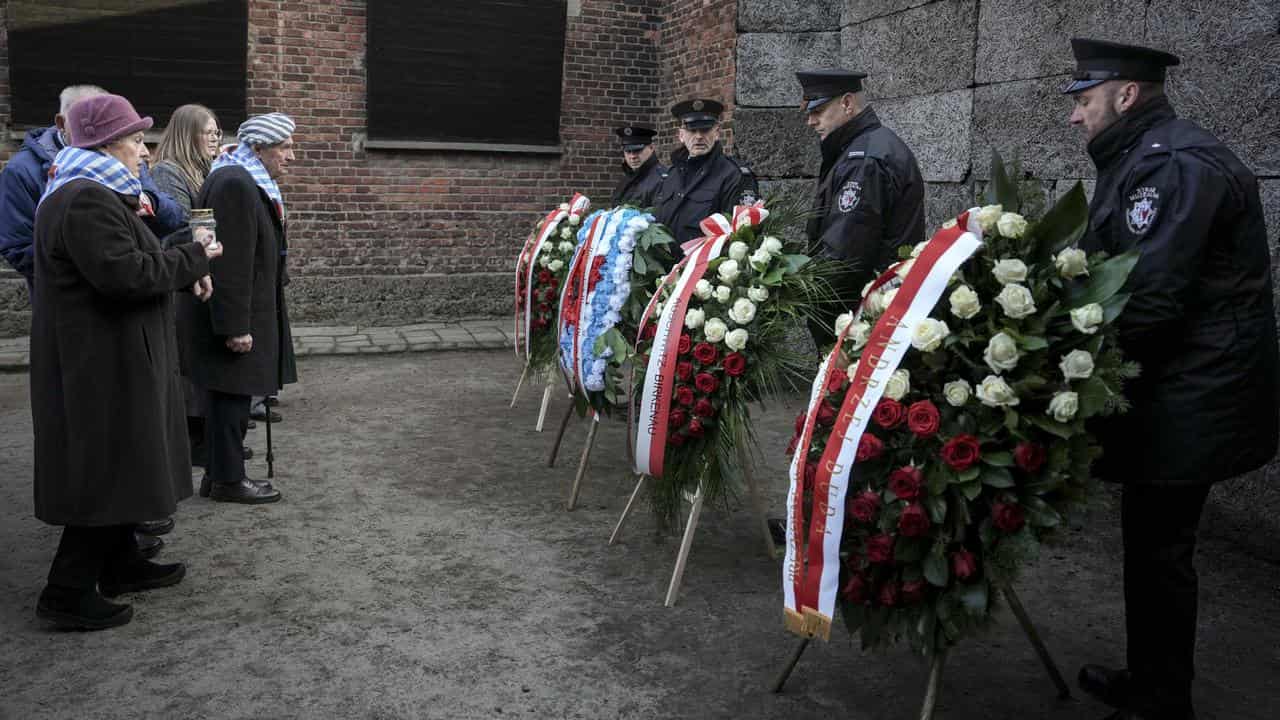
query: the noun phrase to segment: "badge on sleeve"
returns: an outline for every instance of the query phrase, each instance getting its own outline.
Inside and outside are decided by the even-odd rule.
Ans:
[[[755,192],[751,189],[748,188],[742,192],[741,196],[738,203],[740,205],[754,205],[759,199]]]
[[[1159,194],[1155,187],[1146,186],[1135,189],[1128,197],[1128,206],[1125,215],[1128,228],[1133,235],[1144,235],[1154,223],[1159,211]]]
[[[854,180],[850,180],[843,185],[838,197],[838,205],[841,212],[846,213],[850,212],[857,207],[861,197],[861,190],[860,183]]]

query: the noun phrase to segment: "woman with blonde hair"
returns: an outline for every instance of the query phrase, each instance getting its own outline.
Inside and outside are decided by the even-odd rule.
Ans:
[[[221,134],[216,116],[207,107],[196,104],[186,104],[175,110],[155,152],[155,164],[151,171],[153,178],[160,190],[174,198],[189,217],[190,211],[210,170],[211,163],[218,153]]]

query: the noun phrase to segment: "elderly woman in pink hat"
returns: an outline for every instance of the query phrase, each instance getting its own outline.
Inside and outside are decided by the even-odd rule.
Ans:
[[[173,291],[188,289],[203,300],[210,296],[209,265],[222,249],[207,232],[194,241],[165,249],[140,218],[152,211],[139,183],[139,164],[149,156],[142,136],[153,120],[140,117],[124,97],[103,94],[74,103],[66,114],[70,143],[54,157],[50,179],[35,216],[35,275],[30,358],[35,457],[35,516],[64,529],[36,614],[65,628],[100,629],[121,625],[132,619],[132,607],[105,598],[177,584],[186,573],[183,564],[160,565],[140,558],[132,530],[135,523],[172,514],[178,501],[192,495],[188,450],[173,323]]]

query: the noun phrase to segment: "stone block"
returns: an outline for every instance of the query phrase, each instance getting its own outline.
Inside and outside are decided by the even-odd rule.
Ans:
[[[992,147],[998,148],[1007,164],[1019,161],[1023,172],[1042,179],[1075,178],[1090,178],[1094,176],[1094,167],[1086,152],[1086,141],[1082,130],[1068,126],[1071,102],[1059,92],[1067,75],[1013,82],[980,87],[974,90],[972,136],[974,176],[984,180],[988,177]]]
[[[945,221],[953,219],[961,213],[975,205],[974,190],[970,183],[949,183],[928,182],[925,188],[926,236],[931,237]]]
[[[838,30],[841,24],[841,13],[846,0],[738,0],[738,28],[740,32],[793,32]]]
[[[1180,56],[1183,64],[1169,70],[1168,93],[1180,114],[1205,126],[1231,148],[1258,175],[1280,175],[1280,55],[1280,3],[1255,0],[1151,0],[1147,14],[1146,44],[1169,48]]]
[[[844,6],[841,18],[842,26],[861,22],[910,9],[932,4],[934,0],[844,0]]]
[[[925,180],[931,182],[959,182],[965,179],[969,172],[971,161],[970,137],[973,106],[972,90],[966,89],[946,93],[877,102],[874,106],[883,124],[896,132],[914,153]]]
[[[770,178],[784,178],[816,175],[821,163],[818,135],[804,124],[803,116],[796,108],[778,109],[763,109],[741,108],[734,113],[736,158],[749,163],[756,176]]]
[[[1024,0],[983,0],[980,5],[975,75],[978,84],[1070,73],[1074,66],[1070,37],[1088,37],[1130,43],[1141,43],[1139,29],[1143,24],[1147,4],[1145,0],[1078,0],[1069,3],[1031,2]]]
[[[339,326],[317,325],[296,324],[291,326],[291,332],[294,338],[301,338],[313,336],[330,337],[355,334],[358,329],[354,326]]]
[[[815,177],[804,179],[766,180],[760,183],[761,193],[771,206],[775,205],[780,206],[795,207],[805,211],[812,207],[817,181]]]
[[[750,33],[739,35],[737,48],[736,101],[737,106],[760,107],[787,107],[798,108],[802,93],[794,74],[798,70],[836,66],[840,53],[840,32],[818,32],[814,33]],[[735,119],[740,111],[735,110]]]
[[[889,98],[942,92],[971,87],[974,64],[974,25],[977,12],[976,0],[946,0],[846,27],[841,32],[840,60],[843,66],[859,69],[869,74],[864,84],[871,95],[878,98]],[[946,37],[949,42],[938,42]]]

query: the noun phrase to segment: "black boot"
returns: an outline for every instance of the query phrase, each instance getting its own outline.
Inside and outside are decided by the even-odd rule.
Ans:
[[[137,592],[176,585],[185,577],[185,565],[181,563],[163,564],[149,562],[133,563],[116,570],[106,572],[99,583],[100,592],[107,597],[113,597],[126,593]]]
[[[161,538],[139,532],[135,532],[134,537],[139,553],[143,559],[155,558],[164,546],[164,542]]]
[[[139,533],[154,536],[159,536],[171,532],[175,525],[174,518],[170,517],[161,520],[147,521],[139,523],[135,526],[135,530]]]
[[[281,499],[281,494],[268,483],[261,483],[245,478],[236,483],[211,483],[209,498],[215,501],[248,504],[261,504],[277,502]]]
[[[82,590],[52,585],[47,585],[40,595],[36,610],[37,617],[50,622],[63,629],[100,630],[119,626],[129,623],[133,615],[132,605],[113,603],[107,600],[94,589]]]

